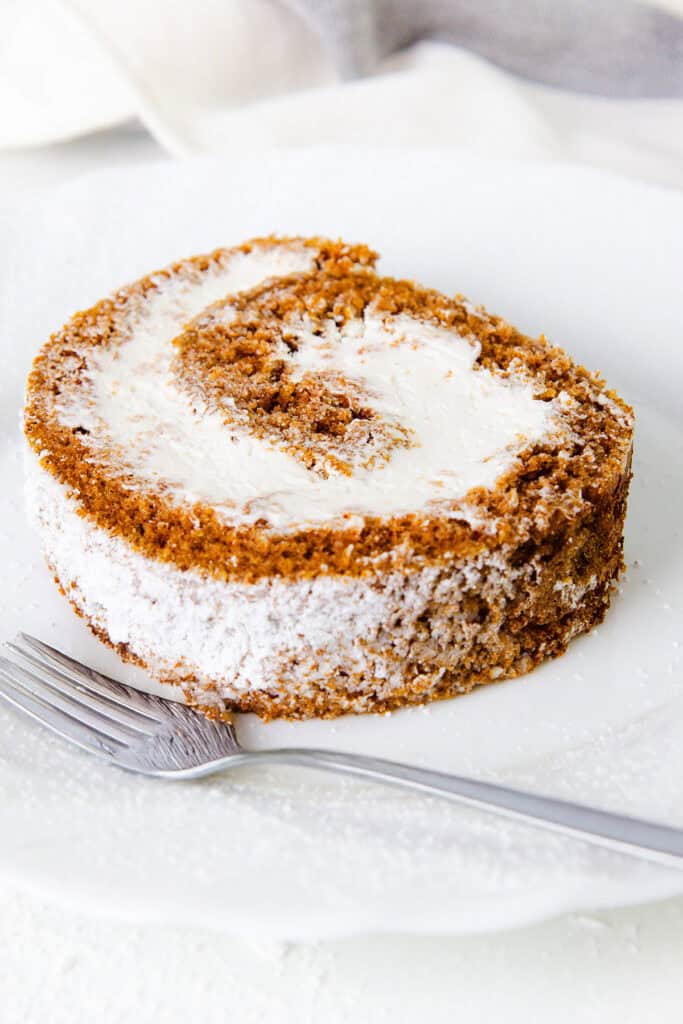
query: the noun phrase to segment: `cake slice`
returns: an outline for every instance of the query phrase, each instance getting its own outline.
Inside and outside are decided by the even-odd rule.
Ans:
[[[42,349],[29,376],[25,415],[29,505],[56,582],[96,635],[161,681],[180,685],[188,702],[214,714],[236,710],[299,718],[386,710],[466,693],[477,685],[523,674],[602,620],[622,564],[622,536],[631,466],[633,413],[603,382],[543,339],[530,339],[496,316],[413,283],[379,276],[370,249],[322,239],[268,238],[181,262],[132,284],[68,322]]]

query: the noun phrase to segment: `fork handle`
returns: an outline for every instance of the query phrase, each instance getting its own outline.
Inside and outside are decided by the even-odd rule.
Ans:
[[[358,777],[385,784],[398,785],[562,833],[605,847],[672,867],[683,868],[683,830],[493,783],[449,774],[368,756],[320,749],[286,748],[245,753],[244,762],[250,764],[275,764],[306,767]],[[218,770],[220,762],[214,762],[213,771]],[[234,765],[235,755],[228,759]]]

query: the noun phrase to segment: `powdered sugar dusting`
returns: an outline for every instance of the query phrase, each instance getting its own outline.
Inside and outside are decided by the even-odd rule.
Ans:
[[[375,577],[322,577],[298,581],[270,577],[251,585],[214,579],[199,571],[179,571],[175,566],[144,558],[123,539],[105,532],[78,513],[78,506],[62,484],[42,470],[30,451],[27,455],[28,504],[40,530],[48,562],[86,618],[116,645],[123,645],[147,663],[156,678],[194,678],[203,704],[215,699],[238,699],[245,691],[266,689],[285,674],[303,695],[328,688],[342,664],[346,674],[372,678],[376,698],[385,699],[405,682],[404,661],[422,617],[429,612],[434,636],[446,630],[448,667],[453,669],[474,644],[494,641],[499,627],[495,617],[485,626],[464,616],[453,622],[452,609],[460,606],[468,592],[497,603],[513,596],[516,579],[532,571],[530,566],[511,567],[504,552],[486,553],[454,562],[445,574],[434,565],[408,575],[392,570]],[[434,616],[434,605],[443,609],[443,622]],[[385,635],[391,624],[391,642]]]

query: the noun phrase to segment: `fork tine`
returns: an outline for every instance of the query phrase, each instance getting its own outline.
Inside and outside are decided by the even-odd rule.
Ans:
[[[43,673],[47,673],[52,688],[98,711],[112,722],[125,726],[135,732],[150,735],[157,730],[158,724],[156,720],[132,707],[101,692],[101,687],[93,686],[85,668],[78,677],[73,669],[68,672],[56,666],[53,660],[26,649],[16,642],[6,641],[3,646]]]
[[[5,666],[12,664],[0,658],[0,698],[16,708],[51,731],[86,751],[101,756],[115,757],[122,747],[106,735],[84,724],[66,711],[57,707],[17,682],[13,672],[8,671]]]
[[[26,668],[0,656],[0,668],[4,669],[5,675],[9,675],[13,683],[49,707],[57,709],[87,728],[94,730],[107,740],[122,746],[127,746],[139,735],[131,728],[112,721],[74,694],[62,692],[47,676],[46,672],[40,673]]]
[[[65,675],[115,704],[129,710],[133,710],[158,724],[164,720],[163,705],[167,702],[155,696],[133,689],[84,665],[73,658],[29,634],[20,632],[15,639],[15,644],[23,645]]]

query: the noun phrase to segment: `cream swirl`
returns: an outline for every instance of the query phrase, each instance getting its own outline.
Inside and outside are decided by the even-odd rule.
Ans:
[[[360,515],[388,516],[418,511],[437,503],[442,512],[453,506],[463,516],[463,501],[472,487],[492,488],[525,448],[558,429],[554,403],[536,399],[530,380],[511,371],[497,373],[479,363],[480,345],[452,315],[451,300],[405,282],[382,279],[353,256],[322,266],[315,248],[302,243],[267,242],[191,272],[182,263],[154,280],[154,287],[125,311],[114,343],[99,346],[89,354],[85,381],[59,411],[61,423],[88,434],[95,459],[115,455],[133,487],[158,489],[175,503],[186,505],[200,501],[213,507],[225,522],[240,525],[259,521],[281,531],[307,525],[343,523]]]

